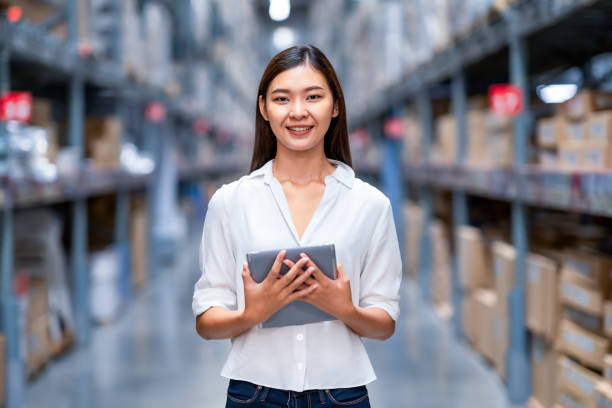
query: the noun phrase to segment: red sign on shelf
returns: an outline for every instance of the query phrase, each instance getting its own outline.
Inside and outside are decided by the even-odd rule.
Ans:
[[[518,86],[510,84],[496,84],[489,87],[489,99],[491,112],[492,111],[497,114],[507,116],[514,116],[518,114],[522,111],[522,94],[521,90]]]
[[[163,103],[157,102],[152,102],[147,105],[145,113],[146,117],[150,122],[155,123],[160,123],[164,121],[166,116],[166,109]]]
[[[25,123],[30,120],[32,113],[32,95],[28,92],[9,92],[2,95],[0,99],[0,120],[5,121],[16,121]]]

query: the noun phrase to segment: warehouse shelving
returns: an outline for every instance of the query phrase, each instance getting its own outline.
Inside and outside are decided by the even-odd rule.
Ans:
[[[368,97],[368,103],[350,116],[350,128],[367,127],[376,135],[383,135],[380,125],[382,118],[411,100],[416,106],[422,131],[421,164],[404,165],[401,175],[380,174],[394,207],[400,209],[403,204],[397,183],[383,180],[389,176],[399,178],[413,186],[418,195],[410,198],[420,200],[425,225],[420,247],[419,279],[425,297],[430,297],[431,238],[428,233],[433,215],[433,189],[452,190],[453,229],[468,224],[467,194],[473,194],[511,203],[512,244],[516,249],[516,283],[509,296],[509,347],[506,355],[508,392],[511,402],[524,403],[530,395],[531,381],[525,322],[525,265],[528,248],[527,221],[528,206],[551,208],[612,217],[612,177],[609,172],[594,172],[549,170],[527,165],[527,143],[533,120],[530,104],[531,89],[528,84],[530,76],[560,66],[570,66],[578,61],[584,63],[594,56],[609,50],[609,20],[612,14],[612,5],[604,0],[550,1],[519,0],[513,2],[467,36],[459,39],[415,70],[405,73],[401,80],[376,95]],[[510,81],[521,89],[523,110],[514,120],[514,164],[512,168],[482,169],[465,166],[467,139],[467,94],[482,93],[489,84]],[[432,94],[441,90],[451,98],[451,111],[457,119],[457,137],[456,166],[435,166],[430,162],[433,134]],[[454,327],[460,334],[461,288],[455,259],[452,268]],[[381,161],[394,161],[389,150],[382,149]],[[402,217],[396,214],[396,226],[403,226]],[[365,170],[372,173],[377,170],[368,165]],[[584,45],[586,35],[591,41]]]
[[[160,165],[170,153],[169,149],[164,149],[172,135],[174,124],[190,124],[203,117],[188,99],[180,99],[162,89],[133,81],[122,69],[119,34],[114,37],[113,59],[102,59],[80,55],[76,45],[77,15],[77,0],[68,0],[63,10],[46,23],[35,25],[26,21],[13,23],[0,16],[0,93],[11,90],[11,63],[18,62],[20,66],[36,72],[43,70],[53,74],[58,83],[68,84],[68,107],[69,145],[76,148],[83,164],[85,100],[86,87],[111,91],[115,96],[121,113],[121,104],[128,103],[143,105],[153,102],[161,103],[166,111],[165,119],[158,123],[145,123],[142,128],[145,142],[157,164],[152,174],[134,175],[122,170],[100,171],[81,167],[71,176],[65,176],[53,183],[44,184],[28,181],[14,182],[10,177],[0,180],[0,203],[2,232],[1,265],[2,292],[0,298],[2,309],[2,331],[6,338],[6,407],[11,408],[21,407],[24,403],[24,369],[19,350],[19,331],[16,320],[18,305],[13,292],[13,226],[14,210],[63,203],[71,204],[71,227],[70,269],[74,286],[73,301],[75,316],[75,334],[78,345],[88,345],[92,333],[89,313],[87,244],[88,226],[86,200],[90,197],[116,192],[115,244],[126,246],[129,241],[130,194],[134,191],[146,191],[150,220],[154,220],[156,203],[160,196],[159,183],[215,177],[235,171],[237,167],[227,162],[216,164],[188,164],[172,179],[162,180]],[[68,41],[63,40],[46,32],[50,26],[64,21],[68,23]],[[162,4],[171,9],[176,5],[165,0]],[[115,0],[115,12],[119,13],[120,2]],[[149,244],[154,245],[154,239],[149,231]]]

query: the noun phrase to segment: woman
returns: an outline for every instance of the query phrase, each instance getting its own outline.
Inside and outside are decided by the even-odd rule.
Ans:
[[[333,67],[321,51],[313,46],[295,47],[280,52],[270,61],[260,83],[256,111],[256,135],[250,174],[219,188],[211,198],[205,221],[200,254],[202,276],[195,286],[193,304],[197,332],[205,339],[232,339],[231,351],[221,374],[230,379],[226,407],[307,407],[320,405],[370,407],[366,385],[376,378],[360,337],[384,340],[393,335],[397,318],[402,265],[390,202],[380,191],[354,176],[349,148],[344,97]],[[294,264],[280,252],[267,278],[260,285],[254,281],[245,262],[247,253],[253,251],[317,245],[334,242],[338,262],[335,280],[329,279],[305,254]],[[298,299],[309,303],[339,319],[311,324],[262,329],[259,324],[285,305]],[[279,270],[283,262],[291,269],[281,278]]]

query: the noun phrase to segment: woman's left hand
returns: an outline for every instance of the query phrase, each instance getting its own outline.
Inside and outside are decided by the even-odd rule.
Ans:
[[[310,286],[316,282],[319,286],[306,296],[300,299],[307,302],[341,320],[346,316],[350,315],[354,308],[352,301],[350,282],[349,278],[344,271],[341,264],[337,262],[336,275],[336,279],[331,279],[324,274],[319,268],[305,253],[300,254],[302,258],[307,258],[306,267],[315,269],[309,279],[303,284]],[[289,260],[284,261],[290,268],[293,262]]]

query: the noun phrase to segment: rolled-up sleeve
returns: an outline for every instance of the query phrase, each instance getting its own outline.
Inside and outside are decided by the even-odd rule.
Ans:
[[[365,308],[377,307],[386,311],[395,322],[399,316],[399,293],[402,275],[402,264],[398,240],[391,205],[387,198],[383,211],[377,222],[365,259],[361,273],[359,306]]]
[[[214,306],[219,306],[231,310],[236,310],[237,305],[235,271],[235,265],[236,261],[231,242],[230,229],[228,225],[228,219],[224,196],[224,188],[222,187],[214,193],[209,202],[204,224],[199,254],[199,262],[202,275],[196,283],[194,289],[192,308],[195,317]]]

